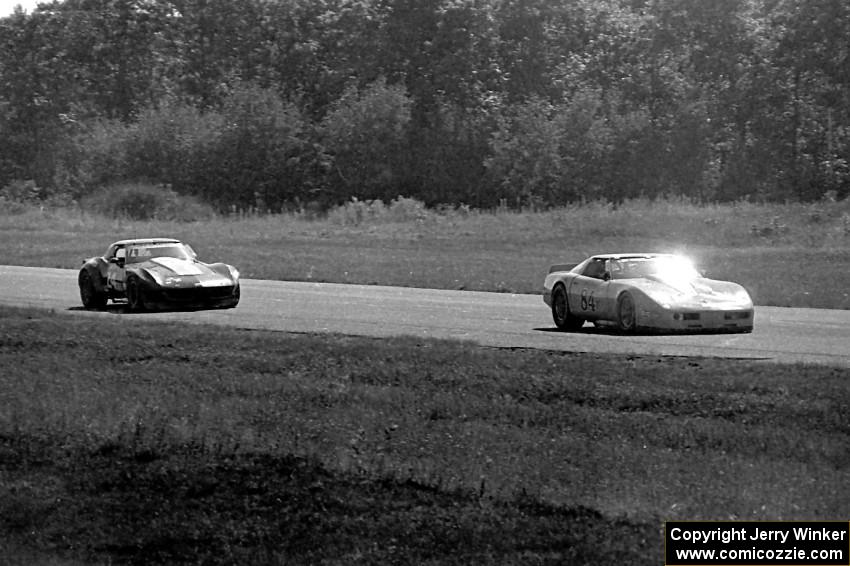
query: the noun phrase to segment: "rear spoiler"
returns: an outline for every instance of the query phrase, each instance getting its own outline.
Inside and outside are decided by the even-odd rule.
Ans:
[[[549,273],[552,273],[562,271],[568,271],[575,267],[577,263],[571,264],[557,264],[551,265],[549,269]]]

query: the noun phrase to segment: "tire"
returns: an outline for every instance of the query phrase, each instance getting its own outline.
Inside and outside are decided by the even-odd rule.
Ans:
[[[84,270],[80,273],[78,284],[79,282],[80,293],[82,304],[87,309],[101,309],[105,308],[107,301],[107,297],[105,293],[97,290],[91,275],[88,271]]]
[[[627,292],[620,294],[617,303],[617,322],[619,329],[623,332],[634,332],[637,327],[637,320],[635,303],[633,297]]]
[[[582,319],[575,317],[570,313],[566,290],[564,286],[559,284],[553,289],[551,301],[551,307],[553,319],[556,325],[559,330],[577,330],[581,328],[584,322]]]
[[[132,277],[127,279],[126,288],[126,292],[129,308],[131,311],[140,312],[145,310],[144,288],[136,277]]]

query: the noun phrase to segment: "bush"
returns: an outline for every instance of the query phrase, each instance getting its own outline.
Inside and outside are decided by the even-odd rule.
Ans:
[[[347,226],[351,225],[356,226],[364,223],[373,223],[382,219],[387,208],[381,200],[370,200],[362,201],[354,197],[349,201],[335,207],[328,211],[327,216],[328,220],[333,224]]]
[[[41,199],[42,195],[42,191],[33,180],[14,180],[0,190],[0,199],[9,202],[24,204],[31,204]]]
[[[12,214],[22,214],[36,208],[42,211],[46,208],[63,208],[73,205],[75,202],[71,195],[65,192],[51,191],[39,186],[32,180],[14,180],[0,190],[0,206],[5,213]]]
[[[146,179],[155,183],[167,183],[182,192],[193,192],[199,185],[198,179],[215,163],[214,150],[220,139],[224,121],[220,115],[212,111],[204,113],[191,105],[165,98],[158,105],[145,109],[139,116],[126,143],[127,173],[129,179]]]
[[[130,141],[135,134],[135,126],[124,124],[116,120],[94,120],[78,124],[78,129],[73,135],[70,143],[59,156],[54,182],[58,189],[68,193],[78,200],[96,187],[123,182],[128,176],[128,147],[133,146]]]
[[[211,207],[190,196],[180,195],[167,187],[145,184],[123,184],[102,189],[82,199],[81,206],[85,209],[108,216],[138,220],[165,220],[192,221],[210,218],[215,215]]]
[[[403,153],[407,129],[410,122],[412,101],[402,85],[390,85],[382,78],[361,89],[352,84],[333,105],[319,127],[323,146],[333,158],[332,193],[338,196],[347,196],[356,193],[367,198],[385,198],[395,193],[403,176],[403,164],[400,157]]]
[[[321,180],[322,174],[316,164],[316,146],[311,143],[311,124],[295,103],[283,99],[273,90],[246,83],[236,86],[224,100],[220,109],[221,125],[213,152],[214,159],[206,166],[205,172],[196,176],[194,192],[222,209],[234,206],[241,208],[255,208],[260,211],[279,211]]]
[[[425,219],[431,214],[426,208],[424,203],[414,198],[407,198],[400,196],[390,202],[387,212],[390,221],[397,222],[420,221]]]
[[[423,221],[438,214],[427,209],[424,203],[416,199],[399,196],[387,205],[379,199],[371,200],[360,200],[355,197],[342,205],[335,207],[328,212],[328,219],[332,224],[345,225],[376,224],[381,223]]]

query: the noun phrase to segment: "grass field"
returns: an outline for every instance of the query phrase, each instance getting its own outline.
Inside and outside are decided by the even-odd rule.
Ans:
[[[81,317],[41,310],[0,307],[0,367],[15,369],[0,373],[0,550],[9,564],[393,564],[661,564],[664,519],[833,519],[845,517],[850,504],[850,390],[847,369],[711,359],[608,356],[489,349],[462,342],[302,335],[150,322],[124,316]]]
[[[661,564],[663,521],[673,519],[841,519],[850,507],[850,392],[847,369],[706,359],[609,356],[487,349],[463,342],[301,335],[144,322],[123,315],[93,318],[0,307],[0,368],[0,402],[0,556],[10,565],[171,564]],[[694,257],[712,276],[742,282],[760,305],[850,308],[850,203],[697,206],[677,201],[633,201],[618,207],[596,203],[545,212],[428,211],[409,200],[387,206],[353,202],[316,221],[299,214],[225,217],[195,222],[140,222],[99,217],[76,209],[0,208],[0,264],[75,268],[116,238],[169,234],[191,243],[204,259],[233,262],[246,277],[536,293],[548,265],[607,251],[681,251]]]
[[[850,201],[776,205],[744,203],[699,206],[680,201],[630,201],[621,206],[597,203],[543,212],[480,212],[460,210],[437,212],[424,209],[415,202],[404,200],[389,206],[352,203],[332,211],[326,219],[310,220],[299,214],[219,218],[195,222],[140,222],[102,218],[77,210],[43,210],[21,207],[0,212],[0,264],[77,268],[83,258],[102,253],[110,241],[134,236],[171,235],[193,244],[203,259],[226,261],[238,266],[244,277],[531,293],[538,293],[549,264],[583,260],[589,254],[616,251],[678,251],[691,255],[712,277],[733,280],[745,285],[759,305],[850,309]]]

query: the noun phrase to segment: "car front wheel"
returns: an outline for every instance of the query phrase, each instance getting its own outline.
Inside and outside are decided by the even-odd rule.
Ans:
[[[552,291],[551,308],[554,321],[559,330],[576,330],[582,327],[584,320],[573,316],[570,312],[568,302],[566,288],[562,285],[557,285]]]
[[[619,298],[617,304],[617,321],[619,329],[624,332],[631,332],[635,331],[637,324],[636,308],[633,297],[628,293],[623,293]]]
[[[141,311],[145,310],[144,288],[143,287],[137,278],[133,277],[127,280],[126,287],[126,291],[129,309],[132,311]]]

